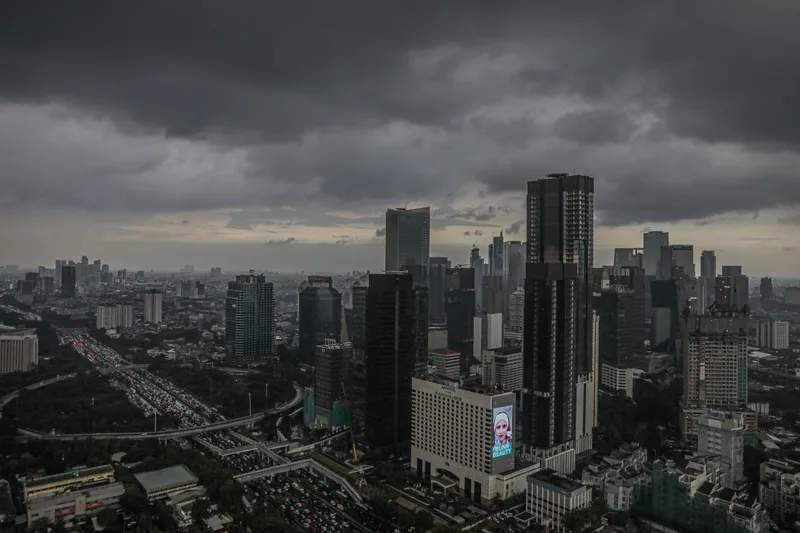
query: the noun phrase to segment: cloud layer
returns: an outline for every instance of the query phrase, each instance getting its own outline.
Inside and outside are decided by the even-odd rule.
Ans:
[[[0,18],[0,181],[3,205],[38,210],[60,209],[133,215],[227,209],[231,212],[228,229],[248,230],[273,223],[280,227],[313,222],[332,227],[343,212],[362,214],[354,223],[381,237],[380,212],[389,205],[433,204],[438,226],[492,224],[524,239],[521,204],[526,181],[552,171],[582,172],[597,177],[597,221],[604,226],[703,220],[730,213],[796,208],[800,202],[800,134],[795,122],[800,113],[800,42],[795,27],[800,5],[792,0],[671,3],[623,0],[607,4],[581,1],[492,3],[474,0],[412,1],[396,4],[366,0],[274,2],[150,0],[124,4],[93,0],[76,3],[18,2]],[[333,235],[330,242],[349,243],[354,239]],[[277,234],[271,244],[296,238]],[[797,216],[786,215],[783,224],[797,223]]]

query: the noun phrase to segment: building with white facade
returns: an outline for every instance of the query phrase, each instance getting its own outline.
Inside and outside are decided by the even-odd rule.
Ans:
[[[626,397],[633,398],[633,368],[606,363],[602,363],[601,378],[600,384],[602,388],[611,391],[620,392],[624,392]]]
[[[6,329],[6,327],[0,325],[0,375],[13,372],[25,372],[33,370],[38,364],[39,347],[38,344],[38,337],[33,329],[29,330],[17,330],[12,328]]]
[[[436,369],[436,374],[441,377],[451,380],[458,380],[460,376],[460,363],[461,353],[446,348],[433,351],[429,354]]]
[[[506,392],[514,392],[522,389],[523,371],[523,354],[521,348],[516,346],[483,350],[482,361],[482,383],[485,387]]]
[[[621,446],[598,462],[587,465],[582,474],[582,482],[596,490],[602,492],[608,509],[619,511],[630,511],[635,499],[636,490],[640,487],[649,484],[651,479],[649,470],[647,449],[636,443],[629,443]]]
[[[153,289],[146,292],[144,298],[144,322],[149,323],[158,324],[162,322],[163,294],[160,290]]]
[[[528,488],[526,498],[526,511],[535,517],[536,521],[547,530],[561,532],[565,531],[563,520],[568,513],[590,507],[592,499],[592,488],[562,476],[553,470],[543,470],[528,476]]]
[[[411,465],[421,482],[448,489],[456,487],[467,499],[486,504],[496,497],[504,499],[526,491],[526,477],[539,469],[539,465],[529,462],[516,461],[516,395],[512,392],[495,393],[481,388],[466,388],[455,382],[444,380],[428,380],[412,378],[412,391]]]
[[[593,311],[592,322],[593,326],[592,333],[592,348],[589,371],[578,375],[575,384],[575,454],[579,456],[591,451],[593,447],[593,429],[598,423],[598,415],[597,411],[598,401],[599,359],[599,316]]]
[[[788,349],[790,340],[789,333],[789,322],[785,321],[769,320],[758,321],[756,329],[756,345],[759,347],[774,350],[781,350]]]
[[[717,455],[725,463],[729,465],[730,473],[729,479],[725,484],[732,487],[744,479],[743,462],[745,426],[743,416],[738,413],[729,413],[717,410],[709,410],[708,414],[699,417],[697,421],[697,450],[700,455]]]
[[[96,314],[96,329],[108,329],[127,328],[132,326],[133,320],[133,312],[132,305],[128,304],[120,304],[116,305],[101,305],[97,307]]]
[[[479,317],[474,317],[473,322],[473,356],[477,361],[481,361],[483,350],[490,349],[499,348],[503,346],[503,318],[502,313],[492,313]]]
[[[792,517],[800,516],[800,462],[787,459],[771,458],[760,465],[760,478],[758,499],[771,514],[776,521],[785,522]]]

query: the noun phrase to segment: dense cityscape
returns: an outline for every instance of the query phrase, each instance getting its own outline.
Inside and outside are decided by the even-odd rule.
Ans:
[[[97,259],[57,259],[34,270],[3,266],[0,348],[4,448],[3,521],[35,531],[97,529],[159,531],[365,531],[615,531],[663,528],[759,533],[793,524],[800,473],[797,401],[800,286],[766,277],[754,282],[741,265],[717,265],[716,251],[671,242],[667,232],[647,231],[638,246],[614,249],[614,265],[594,266],[594,178],[582,175],[550,174],[526,183],[526,241],[506,240],[501,230],[484,249],[472,247],[467,265],[430,255],[431,208],[388,208],[385,223],[385,268],[379,272],[280,274],[263,271],[229,273],[216,266],[201,274],[190,264],[177,273],[117,270]]]
[[[134,2],[5,0],[0,21],[0,533],[800,533],[800,147],[799,2],[795,0],[548,2],[317,0],[138,0]]]

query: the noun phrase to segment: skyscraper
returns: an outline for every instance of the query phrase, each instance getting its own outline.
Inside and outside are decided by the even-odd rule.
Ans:
[[[636,248],[614,248],[614,259],[613,266],[622,267],[642,267],[643,263],[643,250]]]
[[[422,277],[414,282],[427,286],[427,281],[430,251],[430,207],[425,207],[414,209],[398,208],[386,210],[385,262],[385,271],[399,271],[417,267]]]
[[[527,262],[524,337],[523,439],[525,444],[534,449],[547,451],[545,456],[550,457],[553,449],[572,447],[575,425],[575,376],[592,371],[592,347],[591,270],[593,263],[594,179],[583,175],[551,174],[544,178],[528,183],[527,204]],[[562,471],[569,467],[570,462],[553,466]],[[574,468],[574,448],[571,463]]]
[[[760,294],[762,301],[768,300],[773,297],[773,286],[771,277],[763,277],[760,281]]]
[[[451,262],[445,257],[431,257],[430,262],[429,285],[429,320],[431,324],[446,324],[445,296],[445,288],[447,269],[451,267]]]
[[[505,244],[505,258],[504,262],[505,274],[505,287],[506,293],[510,295],[518,288],[523,286],[525,275],[525,266],[526,262],[525,253],[525,243],[518,241],[507,241]]]
[[[160,324],[162,320],[163,293],[159,290],[155,289],[151,289],[145,293],[144,302],[144,321],[148,323]]]
[[[76,295],[76,265],[62,265],[61,270],[61,295],[66,298],[74,298]]]
[[[502,231],[501,231],[499,236],[493,236],[489,252],[490,275],[495,276],[503,276],[504,272],[504,241]]]
[[[328,276],[309,276],[307,285],[299,296],[299,315],[298,319],[299,333],[299,354],[307,363],[314,359],[316,347],[325,344],[329,339],[341,343],[342,315],[342,309],[341,294],[333,286],[332,278]]]
[[[694,250],[692,245],[684,245],[677,244],[673,245],[662,246],[661,251],[661,257],[659,263],[659,269],[658,280],[664,280],[677,279],[683,277],[687,277],[691,279],[695,278],[695,267],[693,259]]]
[[[415,332],[416,314],[415,293],[410,273],[388,272],[384,274],[370,274],[367,298],[366,343],[365,435],[368,443],[375,448],[392,448],[397,454],[408,439],[411,431],[411,382],[417,357]]]
[[[360,361],[364,360],[366,344],[366,318],[367,308],[368,286],[359,282],[355,282],[351,288],[352,307],[353,317],[353,325],[351,335],[354,351],[354,358]]]
[[[272,282],[266,282],[264,275],[255,275],[252,270],[249,275],[238,275],[235,280],[228,283],[226,302],[226,330],[225,334],[226,356],[231,362],[242,364],[259,363],[275,355],[275,302]]]
[[[643,234],[643,265],[645,269],[645,276],[659,276],[659,266],[661,258],[661,247],[669,245],[669,235],[667,232],[655,231],[650,231]]]
[[[446,290],[447,336],[447,347],[458,352],[462,355],[462,370],[468,368],[469,356],[472,352],[473,330],[473,319],[475,315],[475,301],[477,293],[474,284],[475,276],[473,268],[452,268],[447,271]]]
[[[716,277],[716,271],[717,273],[715,250],[703,250],[701,254],[701,277],[708,279],[712,279]]]
[[[351,393],[348,389],[350,384],[349,379],[352,356],[352,344],[330,341],[315,347],[314,364],[314,404],[316,421],[323,427],[330,429],[344,426],[350,424],[350,406],[346,404],[346,392]]]

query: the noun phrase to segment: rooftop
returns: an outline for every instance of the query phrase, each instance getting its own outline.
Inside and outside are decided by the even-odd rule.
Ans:
[[[520,353],[522,350],[521,346],[508,346],[506,347],[502,347],[496,348],[492,350],[495,354],[500,355],[509,355],[513,354]]]
[[[37,487],[54,483],[67,481],[73,479],[92,476],[100,474],[111,473],[113,474],[114,470],[110,464],[96,467],[77,469],[67,472],[43,477],[31,480],[25,482],[25,487],[28,488]]]
[[[446,348],[441,349],[435,350],[431,352],[432,354],[449,355],[460,355],[460,353],[456,351]]]
[[[546,469],[530,475],[528,478],[529,480],[533,479],[543,483],[551,485],[555,487],[569,492],[573,492],[585,486],[580,483],[569,479],[568,479],[560,475],[554,470]]]
[[[196,483],[200,480],[184,465],[176,465],[157,470],[135,474],[134,476],[138,483],[144,488],[146,492],[156,492],[192,483]]]

